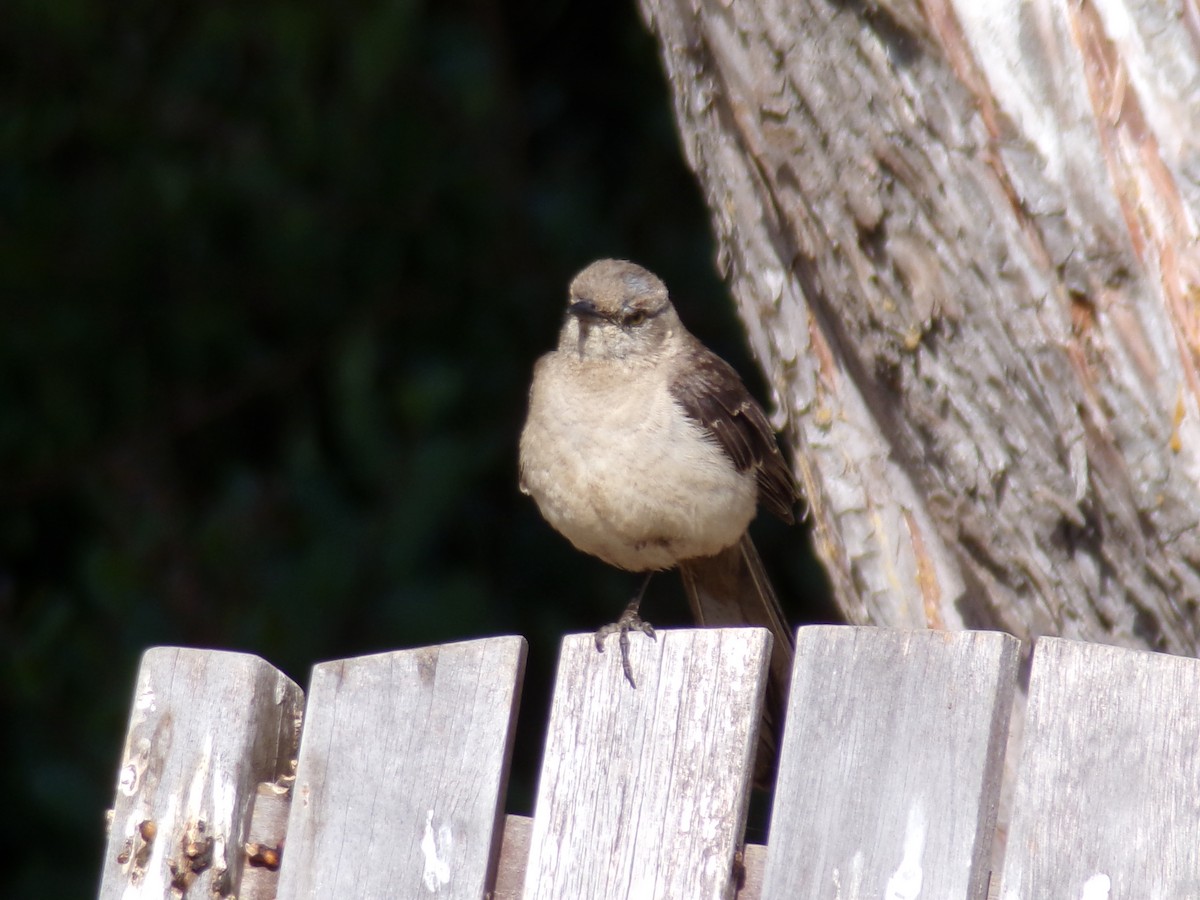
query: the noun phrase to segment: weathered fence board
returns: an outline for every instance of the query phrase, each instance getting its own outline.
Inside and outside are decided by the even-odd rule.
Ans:
[[[614,639],[610,652],[598,655],[589,636],[569,636],[563,643],[536,805],[524,894],[525,900],[642,900],[646,898],[720,898],[734,895],[734,857],[741,840],[770,646],[770,635],[763,629],[709,629],[660,632],[655,643],[634,634],[630,656],[638,684],[635,690],[624,681]]]
[[[1200,660],[1042,637],[1035,645],[1024,739],[1000,894],[1003,900],[1067,897],[1091,900],[1134,897],[1156,900],[1200,897]]]
[[[501,848],[500,862],[494,889],[488,900],[521,900],[528,857],[533,820],[529,817],[509,814],[506,818]],[[765,868],[766,846],[748,843],[742,847],[742,866],[736,900],[760,900],[763,874]],[[262,895],[262,900],[269,900],[274,897],[274,892]],[[243,900],[261,900],[257,896]]]
[[[243,852],[256,786],[284,774],[296,752],[303,698],[299,687],[262,659],[244,654],[180,648],[152,648],[144,654],[137,679],[130,722],[121,764],[99,896],[103,900],[182,896],[223,896],[237,889],[243,867]]]
[[[278,900],[320,897],[387,898],[435,895],[440,898],[481,898],[493,879],[503,819],[503,802],[525,654],[525,641],[518,637],[501,637],[324,663],[314,668],[278,887]]]
[[[171,648],[149,650],[139,671],[102,874],[99,898],[240,897],[248,900],[430,896],[536,900],[731,898],[743,899],[984,897],[1018,652],[1017,640],[999,633],[944,633],[835,626],[800,629],[768,846],[741,845],[771,641],[762,629],[663,631],[656,643],[634,634],[631,654],[638,688],[626,684],[615,645],[598,655],[589,635],[569,636],[563,645],[534,818],[503,815],[503,798],[526,647],[521,637],[498,638],[333,662],[316,666],[301,737],[301,690],[266,662],[243,654]],[[997,900],[1200,897],[1200,661],[1046,638],[1035,649],[1024,734],[1011,739],[1017,780],[1003,872],[990,880]]]
[[[990,854],[1008,722],[1015,683],[1019,641],[1003,633],[904,631],[836,626],[800,628],[771,826],[762,897],[771,900],[799,898],[932,897],[984,898],[987,892]]]

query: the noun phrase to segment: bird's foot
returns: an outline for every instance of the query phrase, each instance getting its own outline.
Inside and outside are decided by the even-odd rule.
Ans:
[[[603,652],[605,639],[614,633],[618,635],[618,641],[621,654],[622,667],[625,678],[635,690],[636,684],[633,675],[629,655],[630,642],[629,634],[632,630],[646,634],[652,640],[656,639],[655,632],[652,626],[641,618],[638,612],[641,598],[640,592],[634,602],[629,605],[616,622],[602,627],[595,632],[596,651]]]

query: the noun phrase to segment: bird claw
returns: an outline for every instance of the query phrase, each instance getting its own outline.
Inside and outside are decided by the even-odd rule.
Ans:
[[[655,632],[652,626],[641,618],[635,605],[630,605],[616,622],[602,627],[595,632],[595,643],[597,651],[603,653],[605,639],[614,633],[618,635],[618,643],[620,648],[623,674],[633,689],[637,689],[633,675],[629,655],[630,644],[629,635],[630,631],[637,631],[647,635],[651,640],[656,640]]]

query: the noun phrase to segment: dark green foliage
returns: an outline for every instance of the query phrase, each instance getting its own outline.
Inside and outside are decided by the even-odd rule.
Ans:
[[[557,641],[565,630],[590,630],[618,613],[633,582],[570,550],[516,491],[515,446],[531,364],[554,340],[570,275],[598,255],[630,255],[665,277],[688,324],[746,372],[740,332],[712,267],[706,214],[682,162],[653,42],[628,4],[358,2],[330,4],[64,0],[9,0],[0,14],[0,664],[10,863],[0,878],[0,896],[57,897],[92,894],[134,670],[143,649],[162,642],[249,650],[282,667],[303,685],[317,660],[494,633],[524,633],[532,643],[513,803],[527,805]]]

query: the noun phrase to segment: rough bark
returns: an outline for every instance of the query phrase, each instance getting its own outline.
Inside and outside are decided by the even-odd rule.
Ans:
[[[1197,420],[1200,276],[1196,237],[1200,195],[1200,17],[1192,0],[1182,6],[1133,0],[1033,0],[1003,4],[961,0],[892,2],[641,0],[644,15],[661,46],[686,154],[706,194],[719,244],[719,266],[730,281],[754,350],[770,375],[812,509],[816,544],[848,620],[898,626],[999,627],[1023,637],[1046,633],[1194,654],[1200,637],[1200,468]]]

